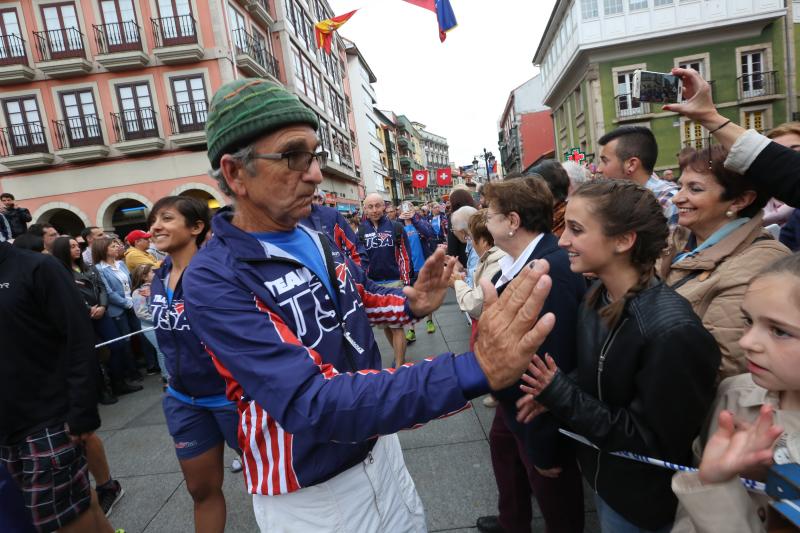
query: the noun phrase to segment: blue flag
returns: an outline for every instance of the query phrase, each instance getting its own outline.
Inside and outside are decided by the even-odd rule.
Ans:
[[[446,38],[446,33],[457,26],[457,22],[449,0],[436,0],[436,10],[440,34],[440,39],[443,43]]]

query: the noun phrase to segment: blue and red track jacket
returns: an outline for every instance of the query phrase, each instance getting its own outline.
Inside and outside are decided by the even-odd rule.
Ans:
[[[237,401],[240,414],[239,445],[243,451],[244,473],[249,493],[277,496],[327,480],[365,459],[377,435],[390,434],[458,411],[468,406],[467,400],[489,391],[487,381],[472,352],[457,356],[450,353],[398,369],[381,370],[380,354],[370,324],[403,323],[413,319],[403,292],[375,285],[322,234],[303,228],[311,235],[322,255],[328,247],[339,308],[335,307],[319,277],[275,245],[265,244],[230,223],[232,212],[223,209],[213,220],[214,239],[194,257],[183,278],[188,320],[227,383],[228,398]]]
[[[156,271],[151,284],[151,310],[159,347],[164,354],[171,387],[181,393],[194,397],[217,396],[225,393],[225,382],[220,376],[201,342],[193,332],[186,315],[183,288],[183,277],[177,282],[172,301],[168,302],[166,287],[166,279],[172,267],[171,258],[167,257],[161,267]]]
[[[341,214],[333,208],[312,204],[312,211],[310,216],[300,221],[301,224],[329,236],[345,255],[361,268],[367,270],[368,260],[363,244]]]
[[[377,281],[389,281],[400,280],[406,285],[410,284],[413,267],[409,251],[410,247],[405,233],[402,229],[402,221],[391,221],[384,214],[379,221],[377,227],[369,220],[362,221],[359,230],[359,236],[363,238],[363,242],[369,262],[365,270],[369,279]],[[395,223],[399,226],[399,233],[402,242],[396,243]]]

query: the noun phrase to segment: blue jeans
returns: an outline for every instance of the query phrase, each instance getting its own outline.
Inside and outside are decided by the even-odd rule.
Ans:
[[[598,494],[595,494],[595,501],[597,513],[602,533],[669,533],[673,524],[669,524],[656,530],[649,530],[638,527],[630,522],[614,510],[606,503],[602,499]]]

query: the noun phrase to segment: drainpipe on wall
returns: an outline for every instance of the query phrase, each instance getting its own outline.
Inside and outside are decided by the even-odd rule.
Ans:
[[[794,114],[797,110],[796,93],[796,51],[794,45],[794,33],[793,0],[786,0],[786,13],[784,21],[785,31],[784,30],[785,42],[785,69],[787,82],[787,104],[786,121],[793,121]]]
[[[233,77],[233,81],[238,79],[238,69],[235,60],[235,56],[236,54],[231,37],[231,34],[228,16],[228,4],[223,2],[221,5],[222,16],[228,49],[231,55],[226,54],[226,59],[230,59]]]

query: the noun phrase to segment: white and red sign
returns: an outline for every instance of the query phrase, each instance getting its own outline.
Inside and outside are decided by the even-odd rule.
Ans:
[[[424,188],[428,186],[428,180],[429,178],[427,170],[414,170],[412,173],[412,187],[417,188]]]

